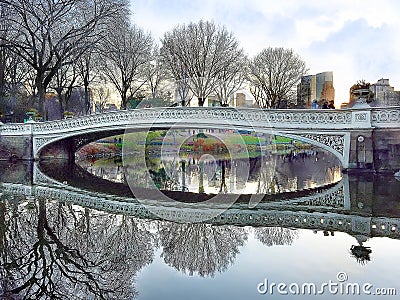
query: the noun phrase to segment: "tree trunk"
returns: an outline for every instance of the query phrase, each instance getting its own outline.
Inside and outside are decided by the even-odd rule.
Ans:
[[[205,192],[204,187],[204,165],[203,161],[199,161],[199,189],[199,193],[203,193]]]
[[[4,104],[5,106],[6,87],[5,71],[6,65],[6,55],[4,47],[0,48],[0,105]]]
[[[43,120],[46,120],[47,118],[46,114],[45,113],[45,92],[46,90],[42,83],[37,83],[38,99],[38,110],[39,112],[42,116]]]
[[[199,107],[203,107],[205,102],[205,98],[201,97],[198,97],[198,105]]]
[[[122,110],[126,109],[127,105],[127,91],[122,91],[121,94],[121,109],[124,109]]]
[[[6,211],[6,207],[5,202],[0,202],[0,253],[3,257],[4,259],[4,253],[7,246],[7,230]]]
[[[60,118],[63,119],[63,115],[65,110],[63,102],[62,96],[59,95],[58,99],[59,97],[60,111]]]
[[[221,183],[219,192],[221,193],[222,192],[226,192],[226,180],[225,169],[226,169],[225,165],[225,161],[223,159],[221,162]]]
[[[91,111],[90,95],[89,92],[89,82],[86,80],[85,79],[84,86],[84,96],[85,110],[85,114],[89,114]]]
[[[127,101],[126,96],[122,96],[124,97],[121,97],[121,109],[123,110],[127,109],[126,108]]]

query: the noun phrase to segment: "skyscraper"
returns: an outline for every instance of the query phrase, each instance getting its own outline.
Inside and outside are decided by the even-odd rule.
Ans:
[[[313,100],[317,100],[320,105],[324,101],[329,101],[334,100],[335,91],[333,84],[333,72],[323,72],[315,75],[308,75],[302,77],[300,82],[297,87],[297,106],[299,107],[310,108]]]

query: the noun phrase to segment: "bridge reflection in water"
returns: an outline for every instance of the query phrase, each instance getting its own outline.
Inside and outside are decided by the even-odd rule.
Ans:
[[[2,292],[5,296],[18,295],[23,298],[58,297],[62,299],[73,299],[78,293],[84,298],[112,298],[127,299],[138,295],[132,281],[145,266],[153,262],[157,248],[161,247],[161,256],[166,264],[188,275],[213,276],[219,272],[225,272],[233,263],[252,232],[254,237],[266,246],[281,245],[291,245],[298,237],[298,229],[310,229],[330,234],[339,231],[354,236],[358,242],[349,251],[361,263],[368,262],[371,249],[362,246],[367,239],[373,237],[387,237],[399,239],[400,211],[395,196],[399,194],[400,188],[393,178],[376,179],[372,178],[362,179],[344,175],[342,181],[327,188],[301,193],[296,198],[292,193],[290,200],[277,197],[261,202],[251,210],[245,202],[237,203],[223,213],[203,223],[180,223],[163,221],[162,217],[172,214],[186,214],[186,219],[195,221],[200,214],[207,214],[206,209],[185,208],[185,202],[175,206],[149,199],[157,209],[157,216],[134,199],[124,194],[114,195],[85,189],[80,179],[81,186],[73,186],[54,180],[45,174],[35,165],[33,169],[33,184],[6,182],[1,183],[0,220],[0,269]]]
[[[56,200],[62,203],[76,204],[88,208],[145,219],[167,219],[172,215],[177,214],[186,216],[187,221],[195,222],[199,219],[205,219],[202,214],[210,215],[208,223],[215,225],[259,226],[280,226],[294,228],[306,228],[319,230],[338,231],[346,232],[352,235],[381,236],[400,238],[399,221],[400,212],[397,208],[397,203],[390,209],[387,202],[377,203],[380,197],[370,195],[365,190],[365,186],[360,187],[361,193],[354,191],[350,193],[349,187],[350,183],[348,175],[344,175],[341,181],[326,188],[320,188],[306,192],[290,193],[290,197],[284,194],[278,195],[271,198],[265,197],[267,201],[263,201],[254,208],[249,208],[247,203],[242,201],[237,203],[220,215],[214,217],[212,209],[199,203],[199,208],[194,210],[192,205],[186,207],[184,202],[165,203],[154,199],[148,199],[147,203],[155,207],[150,211],[134,198],[126,196],[130,192],[121,190],[121,185],[117,184],[115,192],[119,191],[121,195],[102,193],[69,186],[64,183],[60,183],[48,177],[35,167],[35,185],[29,185],[9,183],[2,183],[2,193],[16,195],[30,199],[40,198]],[[182,192],[171,192],[176,195]],[[103,184],[110,185],[110,181]]]

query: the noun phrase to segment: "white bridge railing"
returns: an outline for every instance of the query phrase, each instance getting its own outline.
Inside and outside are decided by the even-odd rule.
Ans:
[[[175,125],[183,122],[189,125],[195,126],[212,124],[226,126],[233,125],[252,128],[293,129],[332,130],[366,128],[385,128],[400,127],[400,107],[392,107],[360,109],[326,110],[319,109],[315,110],[304,109],[290,110],[266,110],[246,108],[237,109],[233,108],[187,107],[183,108],[176,107],[172,108],[151,108],[115,111],[99,114],[95,114],[64,120],[24,124],[3,124],[0,128],[1,135],[37,135],[56,134],[77,131],[82,131],[98,127],[126,126],[133,125],[139,126],[164,125]]]

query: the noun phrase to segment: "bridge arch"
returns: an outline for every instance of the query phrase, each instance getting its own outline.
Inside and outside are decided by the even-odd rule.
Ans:
[[[141,126],[140,123],[135,125],[120,126],[93,128],[88,129],[83,132],[72,132],[62,135],[54,136],[36,144],[37,147],[35,152],[37,160],[41,158],[42,152],[52,145],[57,145],[66,148],[70,147],[69,151],[71,151],[70,155],[72,155],[83,146],[100,139],[116,135],[123,134],[128,130],[134,130],[138,131],[145,130],[149,130],[148,126]],[[312,134],[308,132],[300,132],[280,131],[268,128],[267,129],[257,128],[241,127],[238,129],[245,131],[253,131],[273,135],[277,135],[294,139],[318,147],[327,151],[337,157],[341,163],[343,168],[347,168],[348,164],[348,159],[345,155],[345,149],[350,141],[350,135],[346,133],[339,134],[330,132],[325,137],[324,133],[318,134]],[[201,126],[191,123],[182,123],[174,124],[173,128],[180,129],[233,129],[228,128],[224,125]],[[151,130],[168,130],[172,126],[154,123]]]
[[[91,140],[123,132],[127,126],[138,129],[179,127],[188,128],[222,128],[271,133],[289,137],[318,146],[332,153],[339,158],[344,168],[375,168],[374,159],[383,164],[383,158],[374,152],[374,139],[382,138],[390,144],[398,144],[398,137],[400,114],[400,107],[384,108],[359,108],[332,110],[311,110],[307,109],[265,110],[248,108],[238,109],[234,108],[200,107],[174,107],[172,108],[152,108],[114,111],[101,114],[94,114],[71,119],[39,123],[21,124],[0,124],[0,143],[9,150],[11,156],[23,159],[38,160],[44,148],[57,142],[72,141],[75,148]],[[395,161],[392,169],[399,164]],[[389,130],[392,134],[388,135]]]
[[[294,139],[303,142],[307,143],[325,150],[337,157],[341,163],[343,168],[347,168],[349,163],[349,157],[345,155],[348,150],[350,142],[350,134],[346,133],[333,135],[332,133],[324,137],[323,133],[319,135],[312,134],[306,133],[300,134],[284,132],[279,131],[275,134],[282,136]]]
[[[90,143],[100,139],[116,135],[123,134],[125,131],[125,129],[118,128],[114,129],[106,128],[99,129],[93,128],[88,130],[85,132],[80,132],[76,133],[72,132],[64,135],[58,135],[50,137],[46,139],[33,140],[34,155],[35,159],[40,160],[46,152],[51,151],[52,147],[60,148],[60,147],[66,150],[65,154],[70,156],[71,158],[74,153],[84,146]]]
[[[17,131],[30,131],[36,140],[37,145],[36,150],[40,149],[50,139],[56,140],[60,136],[65,137],[78,135],[82,133],[99,132],[105,130],[121,129],[127,127],[144,129],[158,126],[163,128],[178,127],[223,128],[245,130],[265,131],[297,134],[302,133],[306,128],[311,134],[329,130],[335,132],[346,132],[351,125],[351,112],[347,111],[299,110],[294,111],[282,110],[237,109],[225,108],[202,108],[162,108],[129,110],[90,115],[67,120],[54,121],[45,123],[27,124],[14,126],[8,130],[11,134]],[[337,130],[332,130],[333,126]],[[24,128],[29,126],[33,128]]]

